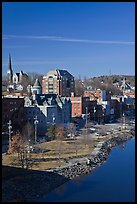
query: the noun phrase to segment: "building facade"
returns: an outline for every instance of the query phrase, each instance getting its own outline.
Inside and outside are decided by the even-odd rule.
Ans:
[[[88,90],[90,89],[84,91],[84,96],[86,97],[90,97],[90,100],[96,100],[101,101],[102,100],[103,101],[110,100],[111,96],[110,93],[107,93],[106,90],[96,89],[98,90]]]
[[[7,132],[8,132],[8,124],[7,124],[11,119],[12,127],[13,131],[21,130],[23,126],[24,122],[24,97],[8,96],[3,96],[2,99],[2,131]]]
[[[46,76],[43,76],[42,85],[42,93],[45,94],[57,94],[61,96],[71,96],[72,91],[74,94],[75,90],[75,83],[74,78],[68,71],[64,70],[60,70],[56,69],[58,70],[52,70],[48,72]]]
[[[42,87],[38,79],[36,79],[36,80],[33,87],[31,87],[31,90],[32,94],[42,94]]]
[[[88,110],[88,112],[90,112],[91,104],[90,97],[84,97],[82,96],[78,97],[73,96],[69,97],[72,104],[72,117],[78,117],[83,115],[81,114],[86,114],[86,106]]]
[[[26,118],[26,122],[28,121],[32,124],[34,125],[34,119],[37,115],[38,121],[38,126],[37,124],[38,130],[38,134],[41,135],[45,134],[47,130],[51,123],[53,123],[56,125],[61,124],[66,125],[66,124],[71,122],[71,101],[65,97],[60,97],[59,95],[53,94],[36,94],[36,95],[30,98],[31,97],[26,97],[25,100],[25,107],[24,107]]]

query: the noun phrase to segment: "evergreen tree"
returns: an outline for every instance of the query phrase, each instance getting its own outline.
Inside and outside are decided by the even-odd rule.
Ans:
[[[52,138],[55,139],[56,131],[55,125],[53,124],[51,124],[47,131],[47,135]]]

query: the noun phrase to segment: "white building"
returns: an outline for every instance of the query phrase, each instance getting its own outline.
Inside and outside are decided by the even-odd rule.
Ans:
[[[50,125],[52,123],[53,123],[57,126],[59,124],[61,124],[66,125],[66,124],[71,122],[71,101],[65,97],[60,97],[59,95],[53,94],[35,94],[37,95],[32,95],[34,96],[30,98],[28,97],[25,98],[25,107],[24,107],[26,118],[26,122],[28,121],[33,124],[34,124],[34,118],[37,116],[39,122],[38,125],[38,134],[40,135],[45,134],[47,129]]]

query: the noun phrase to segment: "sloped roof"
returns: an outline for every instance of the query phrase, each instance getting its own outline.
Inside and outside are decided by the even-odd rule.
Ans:
[[[61,97],[55,94],[37,94],[36,97],[37,104],[42,106],[43,105],[58,105],[59,106],[66,102],[68,102],[68,101],[65,97]]]
[[[57,69],[55,70],[50,70],[47,74],[47,76],[54,76],[61,77],[59,76],[65,77],[63,76],[69,77],[73,77],[67,70],[63,70]]]
[[[36,80],[33,87],[40,87],[41,89],[41,85],[38,79],[36,79]]]

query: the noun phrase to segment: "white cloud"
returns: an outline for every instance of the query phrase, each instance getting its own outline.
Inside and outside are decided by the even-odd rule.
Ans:
[[[74,42],[93,44],[112,44],[127,45],[134,45],[135,43],[136,42],[130,41],[114,41],[116,40],[112,41],[114,40],[109,41],[95,40],[79,39],[68,38],[57,36],[37,36],[25,35],[27,36],[23,35],[25,36],[21,35],[3,35],[3,39],[2,37],[3,40],[18,39],[36,39],[40,40],[44,39],[42,40],[57,41],[68,42],[72,42],[76,43]]]

